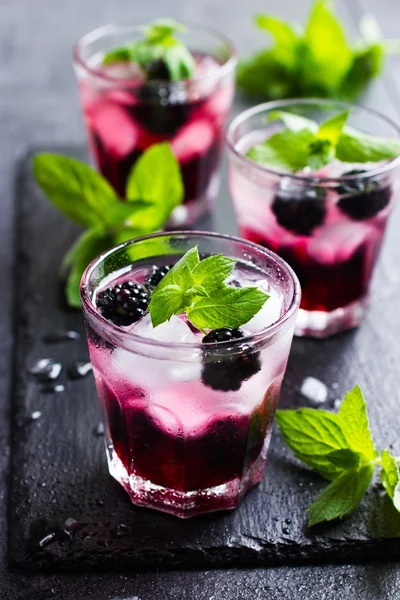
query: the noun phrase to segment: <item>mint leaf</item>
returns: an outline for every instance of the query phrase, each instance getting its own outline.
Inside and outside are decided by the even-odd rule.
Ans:
[[[249,321],[263,306],[269,296],[265,294],[256,288],[235,288],[227,286],[221,286],[213,291],[209,296],[198,299],[188,308],[187,314],[192,323],[200,330],[228,327],[235,328]]]
[[[168,286],[178,286],[182,291],[184,293],[194,285],[194,279],[193,272],[195,268],[199,263],[199,256],[197,246],[189,250],[173,267],[162,279],[159,284],[158,284],[154,293],[158,293]]]
[[[317,139],[309,145],[309,156],[307,161],[307,165],[313,170],[318,170],[322,168],[328,164],[333,160],[334,156],[334,148],[332,144],[329,140]]]
[[[81,278],[87,266],[93,260],[101,253],[110,248],[112,244],[111,238],[101,230],[89,229],[81,235],[75,243],[68,255],[68,259],[64,261],[64,268],[69,269],[66,286],[66,298],[69,306],[76,308],[80,308],[81,304],[79,291]]]
[[[152,295],[151,301],[149,307],[150,314],[153,327],[154,327],[170,319],[172,315],[183,312],[184,306],[184,293],[180,287],[176,285],[167,285],[159,292]]]
[[[183,33],[186,31],[186,27],[182,24],[173,19],[167,18],[162,18],[152,22],[144,28],[146,38],[150,41],[154,41],[162,39],[169,37],[175,33]]]
[[[272,111],[267,117],[267,123],[276,120],[281,120],[285,125],[289,129],[293,131],[298,131],[303,129],[307,129],[313,132],[313,133],[317,133],[318,129],[318,125],[315,121],[294,113],[286,111]]]
[[[352,64],[337,93],[338,99],[347,101],[351,101],[358,97],[367,86],[371,79],[375,77],[382,71],[385,53],[384,47],[380,44],[374,43],[367,47],[354,51]]]
[[[140,224],[140,228],[148,233],[160,229],[168,219],[173,209],[182,202],[184,195],[183,183],[179,164],[167,142],[163,142],[153,145],[143,153],[134,165],[128,178],[126,194],[130,204],[140,201],[147,204],[140,213],[140,218],[135,216],[131,221],[131,226],[136,227]]]
[[[296,131],[287,129],[275,134],[266,140],[254,146],[247,152],[246,156],[258,163],[275,169],[282,170],[296,171],[301,170],[307,165],[310,153],[310,145],[315,139],[313,132],[308,129],[303,129]]]
[[[353,390],[347,393],[340,407],[339,414],[340,423],[343,434],[347,441],[348,445],[351,449],[364,455],[367,460],[373,460],[378,454],[376,450],[371,436],[366,408],[366,404],[363,395],[358,384]]]
[[[207,257],[196,265],[193,271],[194,285],[197,291],[207,295],[207,294],[211,293],[227,279],[236,263],[234,259],[219,254],[213,256]]]
[[[255,24],[261,29],[268,32],[274,39],[275,43],[274,51],[275,59],[280,60],[285,63],[294,65],[297,57],[297,45],[299,40],[299,36],[293,27],[288,23],[275,17],[263,14],[255,16]]]
[[[350,110],[345,110],[340,112],[324,121],[320,126],[317,133],[317,140],[326,140],[330,142],[334,148],[338,143],[342,133],[343,128],[349,116]]]
[[[56,154],[41,153],[34,156],[33,161],[34,176],[41,189],[54,205],[71,220],[85,227],[106,227],[107,221],[107,213],[111,206],[116,205],[118,201],[115,193],[110,185],[102,176],[87,165],[73,158]]]
[[[286,444],[291,448],[297,458],[315,470],[319,472],[327,479],[335,479],[343,469],[328,458],[333,452],[350,448],[343,434],[340,419],[337,415],[325,411],[305,408],[295,410],[277,410],[276,417],[277,424]]]
[[[331,463],[344,470],[354,469],[359,467],[361,461],[362,455],[349,449],[341,449],[329,453],[326,457]]]
[[[102,64],[105,66],[109,64],[117,63],[122,62],[129,62],[131,59],[131,54],[128,48],[117,48],[106,53],[103,59]]]
[[[342,25],[328,7],[328,2],[321,0],[315,3],[307,24],[304,38],[309,59],[304,62],[304,76],[308,78],[308,83],[315,86],[319,86],[323,89],[334,89],[341,84],[352,62],[352,52],[346,40]]]
[[[195,68],[195,62],[193,56],[184,44],[180,42],[176,42],[166,47],[163,56],[163,60],[169,72],[171,81],[179,81],[188,79],[194,76]]]
[[[398,466],[395,460],[387,450],[383,450],[381,454],[382,467],[381,476],[381,482],[389,497],[391,498],[396,509],[400,512],[400,476]]]
[[[400,140],[392,139],[386,139],[368,135],[350,127],[345,127],[343,132],[339,140],[336,150],[336,158],[341,161],[346,162],[377,162],[382,160],[386,160],[397,157],[400,153]]]
[[[363,465],[360,469],[352,469],[344,472],[327,487],[310,506],[308,510],[308,525],[313,526],[324,521],[330,521],[337,518],[342,518],[357,508],[371,481],[374,471],[373,465]]]

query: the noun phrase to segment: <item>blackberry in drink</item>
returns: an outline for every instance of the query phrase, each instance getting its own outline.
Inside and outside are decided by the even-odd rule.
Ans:
[[[297,280],[291,269],[279,257],[253,244],[218,234],[177,232],[138,239],[118,247],[102,255],[89,266],[82,280],[81,291],[91,359],[103,418],[110,473],[122,484],[135,504],[165,511],[181,517],[188,517],[211,511],[234,508],[249,489],[261,480],[272,428],[272,424],[292,339],[300,292]],[[151,314],[138,315],[136,303],[147,285],[151,296],[182,256],[193,247],[197,247],[200,257],[220,254],[233,259],[234,267],[225,284],[231,290],[252,288],[270,296],[262,307],[247,323],[235,328],[225,327],[200,331],[190,320],[190,313],[173,314],[169,319],[154,327]]]
[[[189,46],[193,68],[190,78],[170,80],[168,71],[163,60],[152,61],[144,65],[139,65],[116,53],[112,63],[103,64],[107,53],[122,45],[122,50],[143,37],[146,28],[142,26],[117,26],[109,25],[89,33],[77,44],[74,54],[74,62],[90,150],[97,166],[123,199],[126,195],[126,187],[130,171],[143,152],[153,144],[163,141],[169,141],[180,164],[185,192],[184,203],[173,217],[176,223],[191,223],[211,208],[219,187],[218,169],[225,122],[232,103],[236,58],[230,42],[215,32],[199,26],[189,27],[181,37]]]

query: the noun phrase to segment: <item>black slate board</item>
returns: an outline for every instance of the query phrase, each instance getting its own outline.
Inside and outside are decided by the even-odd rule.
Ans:
[[[61,256],[79,230],[62,218],[45,200],[32,181],[30,153],[20,164],[16,197],[17,207],[15,295],[16,340],[13,415],[13,433],[10,542],[9,553],[11,564],[30,569],[70,570],[132,570],[157,567],[165,569],[340,562],[394,558],[400,555],[400,519],[375,483],[357,513],[340,523],[322,527],[311,532],[306,528],[306,507],[325,485],[318,476],[300,467],[284,447],[278,435],[273,437],[264,479],[258,488],[251,491],[237,511],[208,515],[184,521],[153,511],[133,507],[121,487],[108,475],[102,439],[92,433],[100,420],[92,377],[79,381],[68,381],[63,373],[60,380],[67,390],[56,395],[43,395],[27,374],[27,367],[38,358],[50,356],[60,359],[66,367],[72,360],[88,357],[85,340],[53,346],[43,345],[42,334],[59,328],[83,330],[81,314],[63,309],[57,274]],[[398,209],[392,222],[374,286],[372,306],[362,327],[324,342],[295,339],[281,398],[283,407],[304,405],[297,392],[303,378],[310,375],[320,378],[331,388],[331,400],[339,398],[358,381],[368,399],[371,424],[378,446],[391,446],[398,455],[400,447],[397,437],[400,426],[398,375],[400,316],[398,305],[400,247],[396,233],[400,220]],[[207,220],[202,225],[233,233],[235,226],[226,189],[213,221]],[[67,518],[74,519],[82,525],[71,536],[59,534]],[[82,158],[84,152],[76,148],[57,148],[61,152]],[[57,534],[52,542],[40,548],[38,540],[51,533]],[[41,411],[41,417],[35,422],[29,418],[34,411]]]

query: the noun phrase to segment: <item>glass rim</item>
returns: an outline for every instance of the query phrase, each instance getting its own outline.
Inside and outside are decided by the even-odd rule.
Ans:
[[[354,175],[343,175],[334,177],[308,176],[276,170],[262,165],[248,158],[241,152],[236,149],[233,139],[234,133],[238,127],[250,118],[257,114],[281,107],[318,104],[323,105],[336,105],[344,109],[359,109],[383,120],[395,130],[400,138],[400,126],[395,123],[392,119],[373,109],[362,105],[327,99],[315,98],[295,98],[291,99],[271,101],[259,104],[243,111],[236,117],[231,122],[225,134],[225,143],[229,151],[237,157],[242,163],[259,172],[292,179],[304,183],[313,184],[343,182],[349,181],[354,179]],[[386,162],[383,166],[368,170],[364,173],[357,175],[357,179],[365,179],[383,174],[391,170],[400,164],[400,155]]]
[[[83,273],[80,284],[80,294],[83,307],[99,324],[103,330],[115,335],[121,339],[128,340],[147,346],[168,349],[206,349],[231,347],[233,351],[242,344],[248,342],[255,343],[263,341],[275,335],[296,312],[300,303],[301,291],[300,284],[297,276],[288,263],[275,253],[261,246],[238,237],[220,233],[192,230],[177,230],[169,232],[156,233],[126,241],[102,253],[90,263]],[[268,259],[272,260],[285,270],[293,282],[293,293],[288,307],[278,320],[258,332],[243,337],[239,339],[222,342],[205,343],[201,342],[196,343],[166,342],[148,339],[129,331],[125,331],[113,323],[104,318],[96,309],[88,293],[88,283],[95,268],[109,256],[125,247],[153,238],[172,237],[170,236],[203,237],[217,239],[243,244],[260,252]]]
[[[110,33],[117,31],[138,31],[146,24],[142,21],[136,21],[128,23],[110,23],[91,30],[82,36],[74,45],[72,54],[73,60],[87,72],[96,77],[108,83],[115,83],[122,87],[143,86],[151,88],[155,87],[172,88],[206,81],[211,79],[220,78],[235,68],[238,61],[238,57],[236,48],[229,38],[214,28],[189,21],[179,21],[189,29],[194,28],[207,32],[220,40],[225,45],[229,52],[229,58],[223,63],[208,73],[177,81],[165,81],[159,80],[140,82],[136,80],[127,78],[121,78],[107,74],[103,69],[89,66],[87,61],[82,57],[81,52],[83,47],[98,39]]]

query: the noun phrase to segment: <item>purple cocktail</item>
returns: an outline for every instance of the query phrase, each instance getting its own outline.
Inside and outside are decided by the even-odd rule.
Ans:
[[[335,161],[315,171],[309,168],[294,174],[281,172],[257,163],[246,156],[251,148],[283,129],[283,124],[274,119],[268,121],[269,115],[281,110],[319,122],[332,112],[342,109],[345,105],[330,102],[306,100],[261,105],[242,114],[232,124],[228,133],[228,144],[230,156],[230,186],[241,234],[244,238],[273,250],[291,265],[299,278],[302,289],[302,297],[295,334],[324,337],[360,324],[368,300],[371,277],[379,254],[389,215],[393,206],[398,177],[398,160],[354,164]],[[366,128],[368,133],[391,138],[399,137],[398,130],[392,123],[374,111],[351,106],[350,124]]]
[[[236,58],[229,42],[217,33],[200,26],[191,26],[183,37],[192,53],[195,64],[193,78],[177,81],[159,80],[157,72],[151,80],[146,79],[146,73],[132,62],[124,61],[103,65],[104,55],[116,47],[133,42],[141,36],[144,29],[140,26],[119,26],[109,25],[89,33],[77,44],[74,54],[74,62],[90,148],[97,167],[113,186],[119,195],[124,199],[129,171],[144,151],[153,144],[163,141],[169,141],[180,164],[185,191],[184,204],[174,215],[175,222],[190,223],[209,210],[216,196],[219,185],[218,169],[225,121],[231,106],[234,90],[234,77]],[[159,77],[163,77],[165,69],[161,68]]]
[[[99,257],[87,270],[82,281],[82,296],[91,359],[104,421],[110,472],[124,487],[135,504],[159,509],[183,517],[235,507],[246,492],[259,481],[262,475],[276,407],[292,339],[300,292],[297,280],[290,268],[277,256],[248,242],[215,234],[185,232],[152,236],[124,244]],[[149,290],[185,252],[196,245],[201,256],[221,253],[238,261],[226,283],[234,288],[255,287],[270,296],[259,312],[239,329],[226,328],[206,334],[192,325],[184,315],[176,315],[154,328],[147,310]]]

